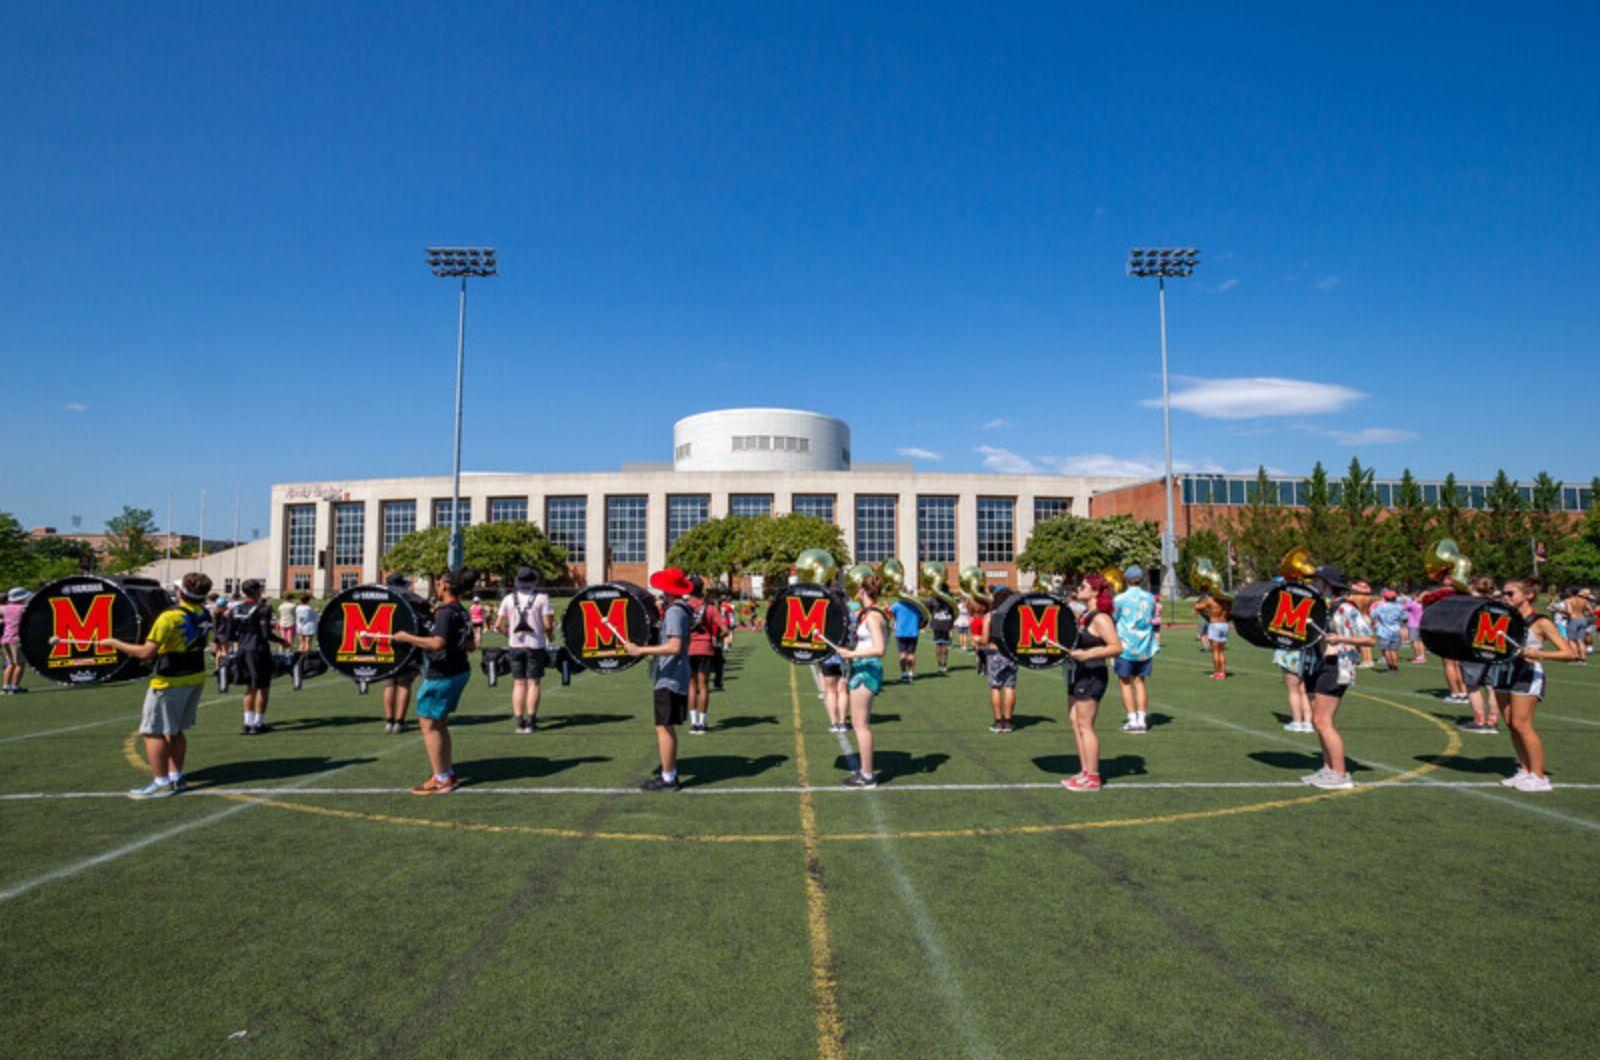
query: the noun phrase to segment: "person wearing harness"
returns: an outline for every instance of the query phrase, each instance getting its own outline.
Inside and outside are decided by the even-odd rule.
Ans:
[[[1080,773],[1060,782],[1068,791],[1079,793],[1100,791],[1102,784],[1099,760],[1099,743],[1094,727],[1100,701],[1109,687],[1108,661],[1119,656],[1123,650],[1111,614],[1115,605],[1113,596],[1102,574],[1092,573],[1079,580],[1073,598],[1087,609],[1079,621],[1079,632],[1075,647],[1068,652],[1070,660],[1064,671],[1068,694],[1070,717],[1080,765]]]
[[[715,667],[716,643],[723,634],[719,611],[705,599],[702,579],[696,575],[689,578],[693,591],[692,595],[684,601],[691,610],[692,623],[690,636],[689,659],[691,669],[688,705],[691,735],[703,735],[709,731],[707,718],[712,674]]]
[[[405,720],[412,693],[412,687],[420,671],[420,664],[413,663],[392,675],[383,685],[382,696],[386,734],[402,734],[405,729]],[[426,600],[410,590],[411,580],[397,571],[386,578],[386,587],[404,596],[416,612],[420,624],[431,619],[431,609]]]
[[[187,789],[182,773],[187,749],[185,732],[195,724],[198,704],[206,681],[206,648],[212,625],[204,603],[213,583],[209,577],[192,571],[175,584],[176,604],[158,615],[142,643],[134,644],[112,637],[102,638],[100,644],[135,659],[151,663],[151,675],[143,705],[139,731],[143,738],[153,780],[145,787],[127,792],[131,799],[146,799],[170,796]]]
[[[1578,651],[1568,638],[1562,636],[1550,618],[1536,612],[1539,584],[1531,579],[1515,579],[1504,583],[1502,599],[1523,617],[1527,630],[1525,642],[1494,694],[1505,718],[1519,766],[1516,773],[1500,781],[1501,785],[1526,793],[1551,792],[1552,785],[1546,774],[1542,741],[1534,728],[1534,713],[1544,693],[1545,682],[1542,661],[1577,661]],[[1548,641],[1555,650],[1546,650],[1541,646]]]
[[[847,681],[851,722],[857,741],[858,768],[842,781],[847,788],[870,789],[876,786],[874,767],[874,739],[871,730],[871,706],[883,683],[883,657],[887,649],[889,624],[884,610],[877,604],[882,588],[882,578],[874,574],[862,579],[857,595],[861,608],[857,618],[854,646],[837,648],[837,655],[851,665]]]
[[[1301,778],[1303,783],[1325,790],[1348,790],[1354,786],[1348,771],[1342,738],[1335,726],[1335,718],[1344,694],[1354,682],[1361,658],[1359,648],[1376,643],[1370,625],[1358,607],[1343,595],[1350,585],[1338,567],[1318,567],[1311,578],[1312,587],[1330,599],[1328,628],[1319,641],[1302,650],[1303,681],[1311,694],[1312,723],[1321,745],[1322,768]]]
[[[442,602],[433,614],[429,633],[415,634],[397,631],[391,636],[395,642],[412,644],[426,653],[423,685],[417,698],[417,715],[432,773],[429,778],[411,789],[413,795],[446,795],[461,786],[453,768],[453,750],[449,721],[471,676],[469,654],[476,646],[468,612],[459,601],[475,585],[477,573],[468,569],[448,571],[436,586]]]
[[[243,582],[242,588],[245,599],[229,614],[229,626],[235,646],[233,657],[238,682],[244,685],[242,735],[258,735],[269,731],[264,719],[274,670],[274,660],[270,646],[275,642],[288,647],[289,643],[275,632],[273,609],[261,600],[263,584],[258,578]]]
[[[499,606],[495,630],[508,636],[508,654],[513,682],[512,705],[516,729],[519,734],[530,734],[536,731],[537,717],[541,696],[541,681],[547,664],[549,640],[554,624],[553,612],[548,595],[538,591],[541,580],[538,570],[525,566],[516,571],[513,593],[503,598]]]
[[[690,675],[689,644],[693,624],[691,610],[684,599],[693,593],[693,586],[681,568],[666,568],[649,575],[648,586],[663,594],[665,600],[657,644],[638,645],[618,635],[624,649],[631,657],[650,656],[656,660],[653,694],[654,717],[661,773],[652,776],[641,785],[642,791],[681,791],[677,768],[677,727],[687,719]]]
[[[988,730],[993,733],[1010,733],[1014,731],[1013,720],[1016,702],[1017,665],[994,645],[999,632],[995,627],[992,612],[984,617],[981,626],[974,620],[974,640],[978,647],[982,663],[981,670],[986,678],[990,693],[991,708],[994,719]],[[1002,587],[993,592],[992,607],[997,608],[1011,593],[1010,589]]]

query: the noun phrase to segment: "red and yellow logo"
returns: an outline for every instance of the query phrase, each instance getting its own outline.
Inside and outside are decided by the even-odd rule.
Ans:
[[[604,649],[614,653],[618,650],[619,634],[627,630],[626,618],[627,602],[626,597],[619,597],[609,602],[603,615],[599,604],[588,599],[579,603],[583,624],[583,651],[585,655],[597,654]]]
[[[1268,631],[1275,633],[1286,634],[1300,640],[1307,639],[1307,628],[1315,602],[1315,597],[1297,598],[1286,592],[1282,592],[1277,595],[1274,614],[1268,625]]]
[[[819,646],[823,641],[828,600],[822,597],[809,601],[791,595],[786,601],[785,623],[782,641],[784,647],[807,646]]]
[[[73,599],[68,597],[54,597],[49,600],[52,616],[52,629],[54,638],[49,657],[49,666],[66,666],[115,660],[116,652],[100,643],[112,634],[112,613],[115,594],[105,593],[91,597],[84,612],[80,614]],[[93,659],[85,659],[84,652],[92,652]]]
[[[392,659],[394,653],[391,637],[394,631],[393,622],[397,606],[392,603],[379,604],[369,616],[358,602],[346,601],[343,605],[343,634],[337,658],[343,661],[355,658],[386,660]]]
[[[1478,613],[1472,646],[1475,650],[1483,650],[1495,652],[1502,652],[1506,650],[1509,625],[1511,618],[1509,614],[1495,614],[1485,610]]]
[[[1059,605],[1051,604],[1039,609],[1026,604],[1018,606],[1018,633],[1017,652],[1048,653],[1059,651],[1051,642],[1059,642]]]

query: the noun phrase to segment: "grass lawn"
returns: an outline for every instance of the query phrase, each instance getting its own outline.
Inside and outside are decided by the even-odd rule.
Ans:
[[[333,674],[273,694],[269,735],[240,737],[239,696],[210,694],[190,743],[191,795],[139,804],[119,796],[145,779],[129,760],[142,684],[64,691],[32,679],[30,695],[0,699],[0,993],[7,998],[6,1056],[491,1056],[885,1057],[1119,1055],[1572,1056],[1600,1051],[1600,669],[1554,665],[1539,718],[1556,792],[1524,796],[1492,784],[1514,768],[1507,738],[1458,733],[1436,664],[1362,674],[1339,716],[1360,788],[1321,794],[1296,782],[1317,765],[1315,736],[1284,733],[1284,698],[1266,652],[1235,644],[1232,679],[1215,683],[1187,631],[1171,631],[1152,683],[1152,732],[1125,736],[1114,688],[1101,711],[1104,792],[1071,796],[1056,783],[1077,769],[1059,672],[1022,675],[1016,733],[991,735],[984,684],[959,652],[951,674],[888,687],[876,704],[881,788],[867,793],[841,791],[849,750],[828,732],[811,674],[780,661],[757,633],[741,633],[707,736],[682,738],[683,794],[637,793],[655,764],[646,672],[547,682],[539,733],[517,736],[509,719],[509,681],[492,690],[476,672],[454,726],[461,792],[424,800],[405,793],[427,770],[418,734],[384,735],[379,700]]]

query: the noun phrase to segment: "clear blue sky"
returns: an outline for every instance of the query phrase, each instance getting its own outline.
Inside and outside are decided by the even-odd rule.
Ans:
[[[1160,458],[1155,287],[1122,275],[1130,245],[1196,244],[1205,258],[1169,298],[1178,459],[1200,467],[1305,469],[1359,455],[1384,473],[1557,475],[1572,482],[1600,472],[1594,443],[1600,83],[1594,76],[1595,5],[1351,5],[1292,12],[1280,5],[1037,5],[593,5],[9,4],[0,16],[0,198],[7,251],[0,260],[0,367],[9,439],[0,505],[29,523],[100,523],[126,501],[162,510],[176,490],[179,528],[193,529],[200,487],[213,497],[211,531],[230,523],[232,489],[245,491],[245,527],[265,527],[269,483],[448,471],[456,302],[421,261],[427,243],[497,244],[504,275],[475,287],[469,316],[466,466],[486,470],[612,469],[625,460],[670,459],[670,421],[715,406],[768,403],[819,409],[851,422],[857,460],[913,458],[925,468],[1133,469]]]

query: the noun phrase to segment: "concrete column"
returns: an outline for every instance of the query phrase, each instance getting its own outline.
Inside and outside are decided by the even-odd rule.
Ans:
[[[666,564],[667,545],[666,544],[667,496],[665,490],[654,490],[647,493],[647,564],[652,571],[662,569]]]
[[[845,544],[846,549],[854,561],[859,561],[856,555],[855,524],[855,494],[842,491],[836,494],[835,505],[835,517]]]
[[[274,596],[281,595],[285,587],[284,545],[286,541],[286,530],[284,514],[284,506],[281,498],[274,494],[270,502],[268,534],[271,544],[267,565],[267,594]]]
[[[364,507],[363,561],[362,574],[363,582],[369,584],[378,582],[379,563],[382,547],[382,507],[380,501],[373,499],[363,501]]]
[[[605,581],[606,559],[606,496],[604,492],[591,492],[587,494],[586,509],[586,545],[587,559],[586,564],[587,580],[591,585]]]
[[[916,490],[903,490],[897,495],[896,516],[896,554],[906,568],[908,585],[914,590],[916,586],[917,552],[917,533]]]
[[[957,498],[956,526],[957,546],[957,569],[977,563],[977,545],[976,492],[962,492]]]
[[[1033,531],[1034,523],[1033,494],[1018,495],[1015,501],[1014,517],[1015,537],[1015,550],[1018,555],[1026,546]],[[1024,572],[1018,569],[1018,587],[1024,589],[1031,588],[1033,580],[1031,573]]]
[[[528,497],[528,521],[534,525],[547,532],[547,516],[545,508],[546,498],[544,494],[534,493]]]

